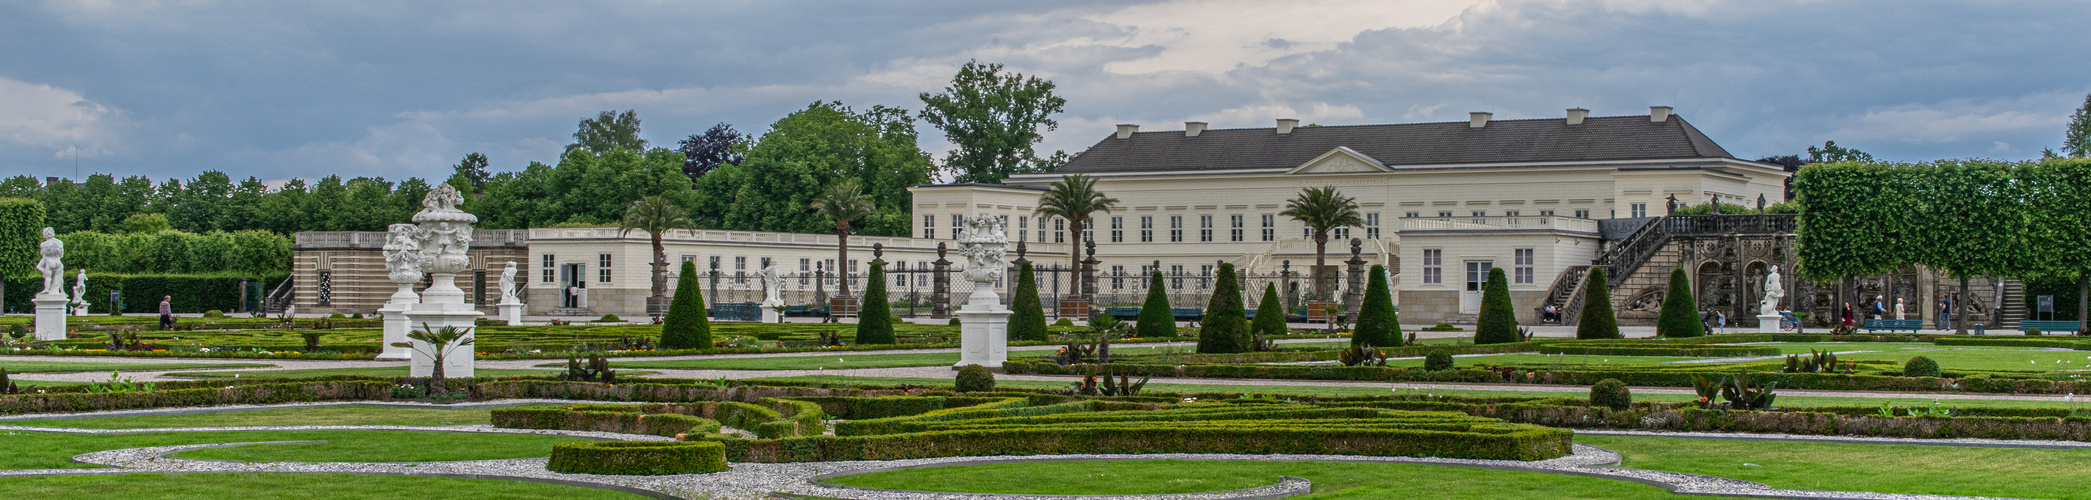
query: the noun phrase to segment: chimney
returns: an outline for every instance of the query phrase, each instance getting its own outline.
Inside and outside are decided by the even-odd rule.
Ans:
[[[1115,137],[1118,139],[1127,139],[1133,134],[1138,131],[1139,127],[1137,124],[1118,124]]]
[[[1488,112],[1470,112],[1470,128],[1479,129],[1484,127],[1492,117],[1492,113]]]
[[[1197,138],[1207,127],[1207,122],[1187,121],[1185,124],[1185,138]]]
[[[1582,108],[1569,108],[1566,112],[1566,124],[1569,126],[1580,126],[1589,114],[1589,110]]]
[[[1280,135],[1289,135],[1299,124],[1299,119],[1281,118],[1276,120],[1276,133]]]
[[[1653,123],[1663,123],[1672,115],[1673,108],[1669,106],[1650,106],[1650,121]]]

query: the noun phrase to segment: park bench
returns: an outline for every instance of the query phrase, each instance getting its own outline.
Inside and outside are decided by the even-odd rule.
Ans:
[[[1194,308],[1172,308],[1172,314],[1177,319],[1202,319],[1204,312],[1202,309]]]
[[[2044,333],[2049,332],[2078,332],[2079,328],[2079,322],[2071,320],[2066,321],[2050,320],[2022,320],[2019,325],[2018,329],[2022,332],[2032,329],[2038,329]]]
[[[1903,320],[1887,319],[1866,319],[1861,328],[1870,332],[1873,331],[1886,330],[1890,331],[1907,330],[1914,333],[1921,329],[1924,321],[1920,319],[1907,319]]]
[[[1121,319],[1137,319],[1141,308],[1135,307],[1108,307],[1104,309],[1105,314]]]

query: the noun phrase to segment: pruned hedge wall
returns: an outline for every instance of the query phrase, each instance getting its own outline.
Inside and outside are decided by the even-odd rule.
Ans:
[[[556,444],[546,467],[551,471],[565,473],[611,475],[658,475],[708,473],[729,470],[724,446],[715,442],[641,441],[623,441],[619,442],[585,442]]]

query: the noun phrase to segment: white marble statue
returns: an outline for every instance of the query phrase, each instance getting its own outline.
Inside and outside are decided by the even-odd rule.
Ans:
[[[1894,304],[1894,316],[1896,320],[1905,320],[1905,312],[1904,299],[1899,297]]]
[[[470,262],[466,253],[472,240],[473,232],[471,224],[477,222],[476,216],[457,209],[456,204],[463,202],[462,197],[453,186],[445,183],[428,193],[423,202],[424,209],[413,216],[413,221],[419,224],[415,233],[419,240],[421,270],[433,274],[455,274],[467,268]]]
[[[388,226],[387,238],[382,250],[389,280],[397,284],[411,284],[420,281],[422,274],[420,260],[420,244],[416,236],[416,225],[401,223]]]
[[[513,303],[518,301],[516,293],[517,289],[517,285],[518,265],[513,261],[508,261],[498,281],[502,296],[501,303]]]
[[[470,267],[469,247],[473,240],[472,225],[478,218],[455,207],[464,200],[453,185],[440,183],[424,197],[422,209],[410,218],[416,225],[412,235],[417,242],[419,271],[430,274],[432,284],[420,293],[420,301],[404,312],[407,323],[413,330],[430,331],[451,328],[466,332],[465,338],[471,339],[476,320],[481,316],[474,304],[467,304],[464,291],[456,286],[456,275]],[[471,377],[475,370],[472,348],[461,348],[444,358],[446,377]],[[411,341],[409,375],[415,377],[429,376],[434,367],[432,357],[424,354],[433,352],[434,347],[420,341]]]
[[[87,277],[84,269],[78,271],[75,283],[72,289],[72,306],[77,309],[83,309],[87,307],[86,294],[86,286]]]
[[[967,228],[959,235],[960,253],[967,258],[967,265],[964,271],[965,278],[976,283],[991,283],[1000,279],[1004,272],[1004,261],[1008,239],[1005,229],[1000,218],[986,215],[978,215],[967,221]]]
[[[761,305],[765,309],[785,305],[781,295],[781,287],[783,283],[783,273],[779,267],[773,265],[760,269],[758,273],[764,287],[765,298]]]
[[[1785,294],[1778,268],[1777,266],[1771,266],[1770,272],[1765,279],[1763,301],[1760,306],[1760,315],[1767,316],[1779,315],[1778,304]]]
[[[43,289],[36,295],[43,296],[64,296],[63,272],[64,268],[62,261],[64,250],[64,245],[62,241],[56,238],[54,228],[46,227],[41,231],[44,239],[39,246],[40,258],[34,267],[43,277]]]

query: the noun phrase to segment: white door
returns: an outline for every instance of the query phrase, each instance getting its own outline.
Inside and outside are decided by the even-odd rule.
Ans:
[[[1478,314],[1481,304],[1482,288],[1492,267],[1492,261],[1466,261],[1466,270],[1465,283],[1460,295],[1460,314]]]

